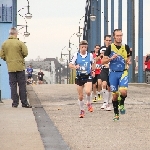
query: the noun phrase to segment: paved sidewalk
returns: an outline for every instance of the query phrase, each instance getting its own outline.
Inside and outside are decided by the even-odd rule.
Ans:
[[[10,100],[3,100],[4,104],[0,104],[0,150],[44,150],[44,148],[40,135],[38,131],[37,126],[34,115],[33,114],[32,109],[23,108],[20,106],[17,108],[12,108],[11,105],[12,101]]]
[[[109,112],[103,111],[100,108],[102,101],[93,104],[94,109],[93,113],[88,112],[86,108],[86,114],[84,119],[78,118],[79,114],[79,107],[77,103],[77,94],[75,85],[57,85],[37,85],[33,86],[33,88],[50,118],[52,120],[62,136],[71,149],[72,150],[150,150],[150,87],[146,86],[129,86],[128,98],[126,100],[126,109],[127,111],[125,115],[120,115],[120,120],[116,122],[112,122],[113,116],[113,111]]]

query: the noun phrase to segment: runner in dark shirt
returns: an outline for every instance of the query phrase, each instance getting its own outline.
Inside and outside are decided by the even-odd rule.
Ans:
[[[41,68],[39,73],[38,71],[38,76],[39,84],[43,84],[43,78],[44,74],[41,70]]]

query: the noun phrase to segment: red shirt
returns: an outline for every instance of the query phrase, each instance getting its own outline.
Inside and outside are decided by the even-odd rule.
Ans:
[[[100,74],[101,70],[101,59],[99,59],[96,63],[95,74]],[[95,58],[97,56],[96,53],[93,53],[93,58]]]
[[[150,60],[148,61],[143,64],[147,65],[147,69],[150,69]]]

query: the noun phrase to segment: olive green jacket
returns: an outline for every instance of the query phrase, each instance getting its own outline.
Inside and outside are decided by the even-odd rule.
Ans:
[[[1,60],[2,58],[5,62],[6,61],[8,69],[8,72],[12,72],[21,71],[25,70],[25,63],[24,59],[28,54],[28,50],[26,46],[23,42],[19,41],[18,38],[14,37],[15,36],[10,36],[2,45],[0,53]]]

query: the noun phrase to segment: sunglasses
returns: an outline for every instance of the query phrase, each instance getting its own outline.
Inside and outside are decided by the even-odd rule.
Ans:
[[[110,42],[112,40],[105,40]]]

